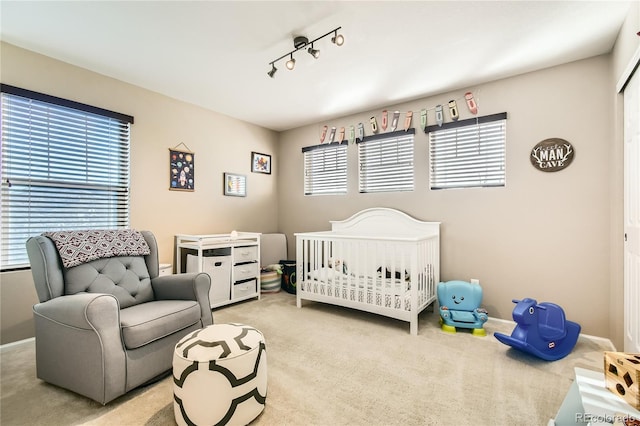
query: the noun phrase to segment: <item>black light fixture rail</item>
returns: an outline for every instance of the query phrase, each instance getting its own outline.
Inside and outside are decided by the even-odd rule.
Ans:
[[[330,41],[340,47],[344,42],[344,36],[337,31],[343,27],[338,27],[310,41],[304,36],[296,36],[294,39],[294,50],[293,50],[268,63],[273,67],[268,73],[269,77],[273,78],[277,69],[275,63],[287,57],[291,58],[286,63],[287,69],[292,70],[295,66],[295,61],[293,54],[309,46],[308,53],[317,59],[319,57],[320,51],[314,48],[313,44],[318,41],[332,34],[335,34]]]

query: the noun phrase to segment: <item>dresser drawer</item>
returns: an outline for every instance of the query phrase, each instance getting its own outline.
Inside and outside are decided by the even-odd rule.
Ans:
[[[258,275],[258,266],[257,262],[252,262],[254,263],[249,263],[237,265],[234,266],[234,282],[245,280],[251,278],[256,278]]]
[[[234,263],[249,262],[258,260],[258,246],[244,246],[242,247],[235,247],[233,256],[234,258]]]
[[[251,280],[245,281],[234,284],[233,289],[233,299],[241,298],[247,296],[255,296],[257,293],[257,282],[256,278]]]

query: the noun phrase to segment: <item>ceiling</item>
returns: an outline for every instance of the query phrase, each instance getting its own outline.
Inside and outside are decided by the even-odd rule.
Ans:
[[[274,130],[280,131],[449,91],[606,53],[612,48],[631,1],[292,1],[14,1],[0,0],[0,36],[3,41],[175,98]],[[331,43],[331,35],[314,44],[322,53],[316,60],[303,49],[295,54],[296,66],[292,72],[285,68],[285,59],[275,64],[278,70],[273,79],[267,76],[271,61],[293,50],[293,36],[303,35],[312,40],[340,26],[346,42],[340,47]]]

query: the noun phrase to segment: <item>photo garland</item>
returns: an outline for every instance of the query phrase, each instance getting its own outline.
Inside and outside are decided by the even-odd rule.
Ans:
[[[325,125],[321,127],[320,136],[320,144],[346,141],[350,144],[363,140],[366,134],[372,135],[403,130],[408,131],[413,125],[414,118],[420,122],[420,128],[425,132],[429,122],[442,126],[447,120],[447,115],[451,122],[460,119],[460,105],[466,105],[469,113],[474,116],[478,114],[479,109],[477,101],[472,92],[468,91],[461,97],[450,100],[446,103],[424,108],[418,111],[394,111],[382,110],[380,116],[372,115],[367,124],[361,122],[341,127]],[[434,116],[428,120],[428,115]]]
[[[184,191],[195,191],[195,179],[194,168],[195,152],[178,150],[175,148],[169,148],[170,182],[169,190]]]

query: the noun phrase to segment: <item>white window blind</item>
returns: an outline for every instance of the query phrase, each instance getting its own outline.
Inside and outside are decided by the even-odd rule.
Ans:
[[[303,148],[302,151],[304,155],[304,191],[305,195],[318,195],[345,194],[347,191],[347,143],[339,143],[323,144]]]
[[[29,266],[24,243],[28,238],[46,231],[121,228],[129,226],[129,130],[132,117],[2,84],[1,102],[2,180],[2,223],[0,251],[0,267],[4,270]]]
[[[412,191],[414,187],[414,169],[413,165],[414,153],[414,140],[415,128],[407,131],[399,131],[366,137],[358,143],[359,161],[359,191],[363,193],[397,191]]]
[[[429,133],[430,153],[430,189],[505,186],[506,146],[506,113],[488,116],[448,123],[442,126],[430,126],[426,129]]]

